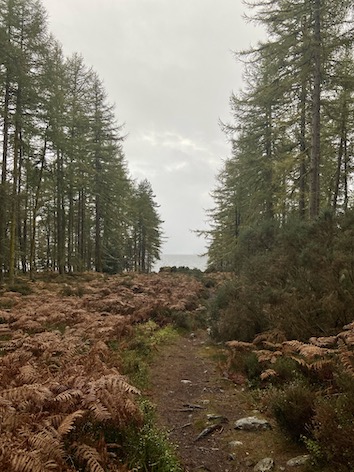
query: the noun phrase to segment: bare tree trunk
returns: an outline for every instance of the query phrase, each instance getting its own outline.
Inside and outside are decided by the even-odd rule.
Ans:
[[[81,271],[84,270],[85,264],[85,199],[85,194],[83,189],[80,189],[79,193],[78,212],[77,236],[77,257],[78,261],[77,270]]]
[[[0,199],[0,281],[3,282],[4,276],[6,269],[6,249],[5,251],[6,243],[6,204],[7,200],[6,195],[7,171],[8,144],[9,136],[9,112],[10,90],[9,76],[7,75],[6,79],[4,104],[3,121],[3,142],[2,157],[1,176]]]
[[[19,88],[17,92],[16,110],[15,117],[14,153],[13,162],[13,178],[12,191],[11,212],[10,235],[9,267],[9,280],[10,284],[14,283],[16,263],[16,232],[18,220],[18,182],[19,172],[18,168],[19,162],[19,156],[21,145],[20,139],[21,133],[20,119],[21,115],[21,89]]]
[[[299,208],[300,218],[305,220],[306,210],[306,154],[307,152],[306,135],[306,86],[303,82],[301,88],[300,103],[301,108],[300,127],[300,158],[299,181]]]
[[[41,186],[43,175],[47,145],[47,134],[48,126],[45,135],[44,143],[40,161],[40,167],[37,186],[36,189],[35,199],[32,218],[32,232],[30,244],[30,277],[32,280],[35,268],[35,250],[36,232],[36,228],[37,216],[39,208],[39,202]]]
[[[63,199],[64,198],[63,194],[64,190],[63,181],[63,158],[62,154],[59,149],[57,152],[57,261],[58,269],[60,274],[64,274],[65,270],[65,224],[64,217],[65,213]]]
[[[96,175],[95,180],[96,178],[95,187],[96,185],[95,194],[95,255],[95,270],[98,272],[102,272],[102,246],[101,225],[101,221],[102,217],[101,212],[102,212],[101,203],[101,198],[100,194],[101,190],[100,185],[100,181],[101,165],[99,157],[96,152],[95,165]]]
[[[346,157],[347,143],[347,131],[348,109],[347,94],[345,90],[343,93],[343,104],[341,112],[340,135],[340,142],[338,150],[337,163],[335,178],[333,194],[332,207],[334,213],[336,213],[338,202],[339,193],[341,184],[341,180],[343,161]],[[344,187],[346,184],[347,176],[345,172],[344,177]]]
[[[320,119],[321,83],[321,0],[313,0],[314,4],[314,44],[313,53],[314,71],[313,75],[312,116],[312,138],[311,161],[310,199],[310,219],[314,219],[319,215],[320,205],[320,139],[321,123]]]
[[[72,258],[74,243],[73,245],[74,237],[74,208],[73,187],[70,181],[68,195],[69,200],[68,219],[68,227],[67,232],[68,236],[67,259],[67,270],[72,273],[73,267],[73,263]]]
[[[22,196],[22,186],[23,184],[22,179],[26,165],[24,154],[24,148],[22,144],[20,151],[19,169],[18,188],[18,197],[19,201],[18,210],[18,242],[20,250],[21,268],[23,273],[27,273],[27,250],[28,228],[27,224],[28,218],[29,183],[27,178],[26,181],[24,191]],[[23,143],[22,131],[20,137],[20,142]],[[28,168],[26,170],[26,174],[28,177]],[[28,161],[27,166],[28,167]]]
[[[343,201],[344,212],[347,212],[348,208],[349,197],[348,192],[348,173],[350,172],[349,167],[349,162],[348,145],[347,138],[344,143],[344,203]]]
[[[266,173],[265,180],[267,188],[266,191],[266,199],[265,204],[267,217],[272,220],[274,216],[273,193],[273,182],[272,159],[273,155],[272,148],[272,109],[270,104],[267,111],[266,134],[266,141],[265,145],[266,157]]]

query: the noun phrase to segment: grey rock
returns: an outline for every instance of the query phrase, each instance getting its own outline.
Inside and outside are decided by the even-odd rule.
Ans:
[[[235,448],[243,445],[244,444],[240,441],[235,440],[230,442],[229,441],[229,445],[231,448]]]
[[[270,429],[271,427],[270,423],[266,420],[252,416],[251,417],[247,417],[237,420],[234,427],[236,429],[251,431]]]
[[[273,470],[274,466],[274,460],[271,458],[266,458],[264,459],[263,459],[256,464],[253,470],[255,471],[253,472],[267,472]]]
[[[286,464],[290,467],[295,467],[303,465],[307,463],[310,459],[310,455],[308,454],[304,455],[298,456],[289,460]]]

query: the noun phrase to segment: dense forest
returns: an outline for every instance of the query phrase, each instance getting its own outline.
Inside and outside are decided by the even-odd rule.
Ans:
[[[231,97],[232,122],[221,124],[232,144],[232,156],[225,161],[213,193],[215,205],[209,212],[211,228],[207,235],[209,239],[209,269],[235,272],[249,282],[253,292],[247,303],[250,316],[259,309],[249,306],[255,298],[255,287],[259,287],[260,305],[270,304],[280,313],[276,322],[263,315],[255,322],[254,331],[278,323],[293,336],[305,336],[315,331],[319,334],[328,327],[340,327],[351,319],[352,289],[354,280],[353,183],[353,144],[354,72],[352,18],[354,5],[352,1],[331,2],[323,0],[261,0],[250,6],[251,19],[261,25],[267,33],[266,38],[251,50],[238,52],[236,57],[245,62],[245,88]],[[291,313],[298,322],[286,323]],[[313,303],[312,309],[304,309],[301,300],[306,304]],[[253,331],[244,335],[252,338]]]
[[[230,279],[218,291],[211,308],[213,334],[217,339],[227,341],[232,351],[229,361],[230,368],[247,376],[250,385],[256,388],[260,407],[272,414],[286,435],[306,446],[317,470],[352,471],[354,466],[353,443],[354,410],[350,399],[354,393],[354,345],[352,336],[354,292],[354,204],[353,195],[354,147],[354,95],[353,24],[354,2],[321,0],[259,0],[248,5],[250,19],[265,29],[265,39],[249,50],[236,53],[237,59],[244,63],[245,87],[230,98],[232,120],[221,125],[230,141],[232,152],[223,164],[213,191],[214,207],[208,212],[212,229],[206,233],[208,240],[209,271],[229,271]]]
[[[81,55],[64,56],[61,46],[48,30],[45,10],[38,0],[0,0],[0,134],[1,158],[0,207],[0,274],[13,280],[17,272],[34,274],[38,270],[51,270],[59,273],[88,270],[105,271],[113,273],[125,270],[148,272],[159,255],[161,243],[161,221],[152,188],[149,181],[135,182],[129,174],[122,146],[124,138],[122,126],[117,123],[114,107],[109,103],[103,83],[96,72],[85,64]]]

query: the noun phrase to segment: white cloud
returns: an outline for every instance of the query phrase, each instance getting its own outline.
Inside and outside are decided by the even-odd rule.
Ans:
[[[167,147],[167,148],[179,150],[183,152],[194,151],[198,151],[206,153],[211,153],[207,146],[202,144],[202,143],[192,139],[189,137],[180,135],[174,132],[168,131],[161,133],[154,131],[149,131],[142,134],[141,140],[146,142],[155,147]]]

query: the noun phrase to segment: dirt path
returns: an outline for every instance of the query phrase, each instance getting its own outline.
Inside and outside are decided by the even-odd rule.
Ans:
[[[242,417],[260,414],[253,410],[254,406],[249,396],[242,387],[222,378],[222,375],[211,355],[216,349],[207,343],[206,336],[202,334],[195,337],[181,337],[162,349],[151,368],[151,385],[150,398],[156,405],[159,421],[168,432],[171,442],[177,446],[179,455],[186,472],[199,471],[219,472],[250,471],[257,462],[266,457],[273,457],[276,464],[275,470],[291,470],[285,466],[287,460],[305,452],[290,444],[286,444],[282,436],[276,429],[254,433],[234,430],[234,422]],[[218,424],[215,430],[201,438],[197,439],[202,430],[214,424]],[[209,419],[208,415],[221,416],[225,419]],[[239,444],[229,445],[233,441],[239,441]],[[303,471],[303,467],[297,467],[296,471]]]

